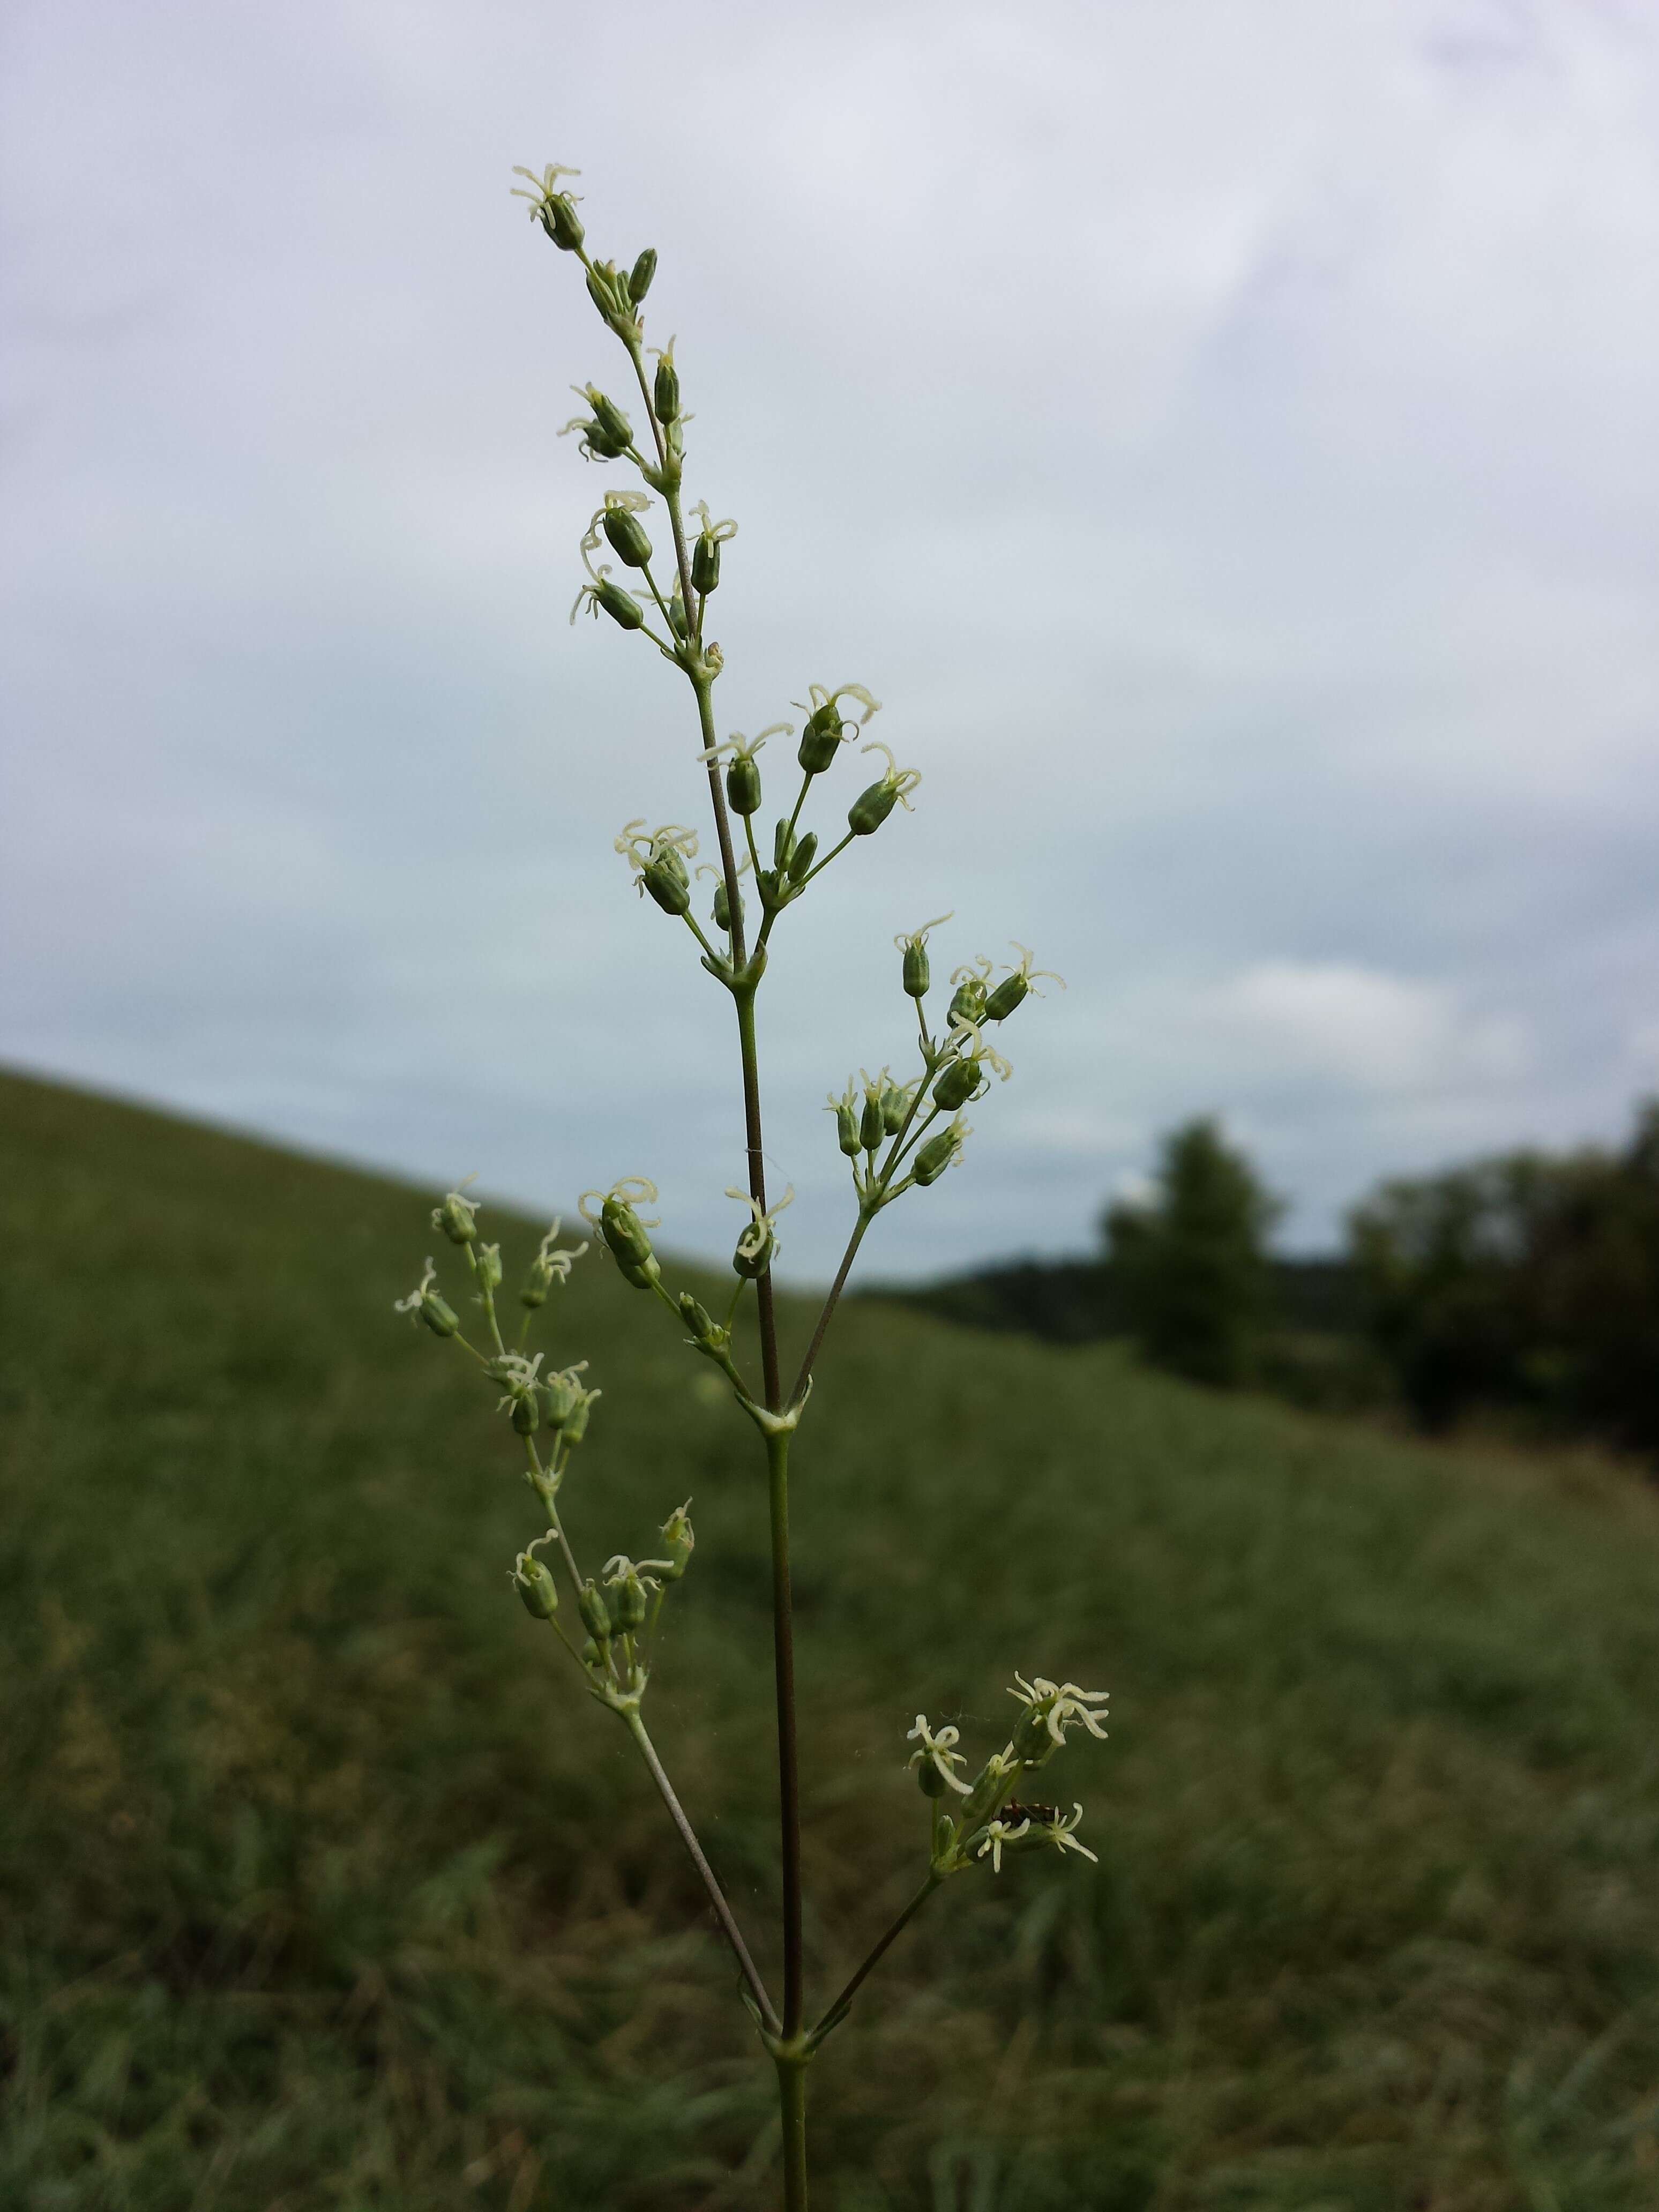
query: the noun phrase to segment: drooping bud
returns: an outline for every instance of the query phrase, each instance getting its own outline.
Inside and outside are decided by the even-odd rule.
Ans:
[[[650,1240],[630,1200],[613,1192],[604,1200],[600,1214],[600,1230],[607,1245],[619,1262],[641,1267],[654,1256]]]
[[[435,1273],[433,1262],[428,1257],[422,1279],[415,1290],[405,1297],[393,1302],[393,1310],[414,1315],[440,1338],[453,1337],[459,1329],[459,1317],[434,1286]]]
[[[626,564],[643,570],[652,560],[653,546],[639,515],[631,507],[622,505],[619,497],[617,504],[608,501],[601,515],[601,526],[613,550]]]
[[[985,1001],[983,1019],[1000,1022],[1015,1012],[1030,992],[1030,986],[1024,974],[1016,969],[1000,981],[989,993]]]
[[[982,1079],[981,1066],[976,1057],[969,1055],[950,1061],[934,1084],[932,1094],[934,1102],[944,1112],[953,1113],[969,1101],[979,1089]]]
[[[544,1562],[535,1557],[532,1550],[519,1554],[512,1578],[525,1607],[534,1619],[552,1620],[558,1607],[557,1583]]]
[[[640,253],[629,273],[628,282],[630,298],[635,305],[642,302],[648,290],[656,270],[658,257],[655,248],[646,248]]]
[[[604,610],[625,632],[636,630],[642,626],[643,612],[638,603],[632,596],[606,576],[601,576],[590,589],[593,602]]]
[[[687,914],[690,905],[690,885],[684,866],[671,847],[656,855],[642,869],[640,879],[645,890],[664,911],[677,916]]]
[[[897,795],[894,787],[884,780],[867,787],[854,802],[848,815],[849,827],[856,836],[870,835],[881,826],[891,811]]]
[[[915,1182],[921,1187],[928,1187],[939,1179],[959,1153],[966,1132],[954,1123],[951,1127],[939,1133],[925,1143],[916,1154],[912,1171]]]

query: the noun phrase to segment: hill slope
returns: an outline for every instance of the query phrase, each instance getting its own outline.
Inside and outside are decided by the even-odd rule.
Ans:
[[[1651,1498],[1571,1464],[1453,1455],[1142,1376],[1110,1352],[973,1340],[912,1315],[865,1306],[845,1316],[799,1452],[798,1527],[816,1978],[844,1969],[915,1880],[922,1822],[902,1737],[918,1707],[989,1746],[1014,1666],[1112,1687],[1112,1742],[1068,1751],[1055,1790],[1085,1798],[1100,1866],[1027,1861],[939,1899],[817,2068],[815,2153],[834,2212],[1049,2212],[1049,2208],[1630,2212],[1659,2200],[1658,1517]],[[0,2202],[37,2209],[711,2207],[768,2203],[768,2087],[693,1887],[623,1736],[510,1595],[502,1572],[535,1522],[477,1376],[389,1310],[432,1243],[420,1194],[74,1092],[0,1078],[3,1502]],[[659,1741],[752,1925],[772,1869],[763,1508],[746,1437],[658,1314],[590,1255],[560,1309],[560,1358],[587,1357],[606,1392],[568,1498],[590,1553],[642,1549],[666,1510],[694,1492],[699,1544],[652,1696]]]

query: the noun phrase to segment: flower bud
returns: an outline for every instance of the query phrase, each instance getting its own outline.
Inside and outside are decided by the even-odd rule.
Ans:
[[[788,820],[780,818],[775,827],[774,855],[775,865],[780,874],[787,874],[795,849],[795,837]]]
[[[652,543],[637,514],[629,507],[607,504],[601,515],[601,526],[607,539],[620,558],[630,567],[643,569],[650,562],[653,552]]]
[[[919,1787],[925,1797],[935,1800],[949,1794],[950,1786],[939,1765],[932,1759],[923,1759],[917,1763],[915,1769]]]
[[[576,1402],[563,1425],[562,1432],[565,1443],[571,1448],[579,1443],[584,1439],[587,1429],[592,1404],[600,1394],[594,1392],[579,1392]]]
[[[798,750],[798,763],[809,776],[823,773],[832,765],[841,748],[843,721],[837,702],[832,699],[813,711],[804,726]]]
[[[592,385],[574,387],[592,409],[594,422],[586,427],[586,434],[590,444],[599,442],[611,448],[610,458],[626,451],[632,441],[631,424],[626,414],[607,395]]]
[[[1016,1010],[1030,993],[1030,986],[1024,974],[1016,969],[1001,980],[989,993],[985,1000],[982,1019],[1001,1022]]]
[[[713,916],[715,925],[721,932],[729,935],[732,930],[732,914],[729,896],[725,879],[717,880],[714,900]],[[741,926],[744,910],[740,894],[738,907],[738,920]]]
[[[950,1062],[934,1084],[932,1095],[935,1103],[945,1112],[952,1113],[969,1102],[979,1088],[982,1073],[977,1058],[969,1056]]]
[[[558,1595],[556,1582],[545,1564],[527,1552],[520,1555],[512,1577],[526,1611],[538,1620],[551,1620],[557,1610]]]
[[[469,1249],[468,1255],[475,1279],[482,1291],[490,1293],[501,1284],[503,1272],[499,1244],[474,1243]]]
[[[921,1146],[915,1157],[912,1172],[916,1183],[924,1188],[931,1185],[944,1173],[961,1149],[962,1134],[953,1127],[939,1133]]]
[[[476,1202],[469,1200],[459,1189],[447,1194],[440,1206],[434,1210],[431,1218],[433,1227],[440,1230],[453,1243],[458,1245],[470,1245],[477,1239]]]
[[[910,1087],[890,1085],[882,1092],[881,1107],[884,1133],[889,1136],[896,1135],[902,1127],[909,1109],[913,1095]]]
[[[668,603],[668,617],[670,626],[677,640],[683,644],[688,641],[690,632],[684,597],[680,584],[677,577]]]
[[[517,1434],[526,1437],[532,1436],[540,1425],[543,1406],[538,1394],[533,1388],[514,1396],[511,1412],[512,1426]]]
[[[969,975],[959,982],[949,1006],[947,1017],[948,1025],[954,1027],[965,1021],[977,1024],[985,1018],[988,993],[986,985],[982,978]]]
[[[880,1146],[886,1133],[880,1092],[872,1089],[866,1089],[859,1126],[859,1146],[865,1151],[873,1151]]]
[[[854,1115],[849,1098],[830,1101],[836,1117],[837,1139],[840,1150],[848,1158],[856,1158],[863,1149],[859,1116]]]
[[[746,1279],[757,1279],[769,1270],[775,1248],[775,1239],[769,1224],[759,1239],[755,1239],[748,1230],[739,1238],[732,1262],[735,1273]]]
[[[556,1371],[544,1379],[540,1389],[548,1425],[556,1430],[562,1428],[570,1419],[583,1395],[575,1370]]]
[[[644,301],[654,275],[658,258],[655,248],[646,248],[640,253],[629,276],[628,283],[630,299],[636,306]]]
[[[744,817],[752,816],[762,804],[762,784],[757,762],[750,756],[739,753],[730,761],[726,772],[726,789],[728,802],[733,811]]]
[[[655,410],[659,421],[666,424],[679,417],[681,401],[679,380],[670,348],[659,356],[654,379],[653,393]]]
[[[578,1595],[579,1612],[583,1623],[596,1644],[602,1646],[609,1641],[611,1632],[611,1622],[605,1598],[591,1577],[582,1584]]]
[[[615,584],[607,577],[603,577],[591,588],[594,601],[627,632],[641,629],[643,619],[642,611],[632,595]]]
[[[902,963],[902,988],[905,993],[919,1001],[927,996],[931,987],[931,975],[929,957],[925,942],[919,938],[905,942]]]
[[[788,864],[787,873],[791,882],[797,885],[802,884],[810,872],[817,851],[819,841],[817,833],[809,831],[795,842]]]
[[[660,1534],[670,1556],[667,1564],[655,1563],[666,1580],[677,1580],[683,1577],[695,1547],[695,1538],[689,1516],[689,1499],[686,1504],[676,1510],[660,1528]]]
[[[715,1335],[715,1325],[707,1310],[693,1294],[688,1291],[681,1293],[677,1303],[682,1317],[696,1340],[701,1343],[711,1341]]]
[[[599,1226],[605,1240],[619,1263],[641,1267],[653,1257],[650,1239],[631,1202],[613,1194],[605,1197],[600,1209]]]
[[[646,1589],[637,1572],[630,1565],[625,1573],[608,1584],[608,1605],[613,1632],[617,1635],[635,1634],[644,1625],[647,1607]]]
[[[855,800],[848,815],[849,827],[857,836],[872,834],[890,814],[898,794],[895,787],[889,780],[884,779],[867,787]]]
[[[669,848],[651,860],[641,871],[641,882],[647,891],[665,912],[676,915],[687,914],[690,905],[690,888],[683,864],[677,867],[671,863],[678,859]]]
[[[579,1655],[582,1663],[591,1669],[599,1668],[603,1663],[603,1654],[599,1646],[592,1638],[589,1638],[583,1644]]]
[[[417,1310],[420,1319],[440,1338],[453,1337],[459,1329],[459,1317],[441,1294],[429,1289],[422,1291]]]
[[[721,542],[711,534],[703,532],[697,538],[692,550],[691,570],[693,585],[699,594],[706,595],[717,588],[720,580]]]
[[[659,1266],[654,1256],[640,1264],[618,1261],[618,1269],[624,1280],[633,1287],[643,1291],[652,1290],[660,1274]]]
[[[585,231],[569,194],[550,195],[537,212],[547,234],[562,251],[575,252],[582,245]]]

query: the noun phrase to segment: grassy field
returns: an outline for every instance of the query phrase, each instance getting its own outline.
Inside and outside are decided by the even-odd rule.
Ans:
[[[1627,2212],[1659,2204],[1659,1507],[1636,1482],[1585,1462],[1447,1452],[1147,1376],[1108,1350],[1056,1351],[869,1305],[847,1313],[799,1450],[797,1513],[815,1975],[843,1973],[918,1877],[923,1825],[902,1735],[919,1706],[990,1746],[1014,1666],[1113,1689],[1112,1741],[1067,1750],[1055,1793],[1085,1798],[1100,1864],[1029,1859],[937,1899],[814,2070],[815,2159],[824,2212]],[[506,1426],[464,1363],[390,1313],[430,1244],[423,1194],[68,1091],[0,1079],[3,1762],[0,1778],[0,2203],[35,2212],[524,2212],[768,2206],[771,2087],[694,1884],[623,1735],[511,1595],[503,1571],[535,1524]],[[744,1913],[759,1930],[773,1869],[763,1510],[749,1437],[661,1315],[591,1256],[564,1297],[561,1358],[588,1357],[605,1394],[568,1498],[588,1555],[647,1548],[653,1524],[693,1492],[699,1544],[651,1694],[657,1739]]]

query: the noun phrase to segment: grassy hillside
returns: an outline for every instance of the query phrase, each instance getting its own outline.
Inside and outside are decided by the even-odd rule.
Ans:
[[[913,1315],[868,1306],[848,1313],[799,1449],[798,1522],[816,1971],[844,1971],[916,1878],[922,1821],[902,1736],[919,1706],[990,1741],[1013,1666],[1112,1687],[1112,1741],[1067,1751],[1056,1790],[1085,1798],[1100,1866],[1030,1860],[936,1899],[815,2069],[815,2153],[830,2212],[1634,2212],[1659,2202],[1659,1516],[1652,1498],[1585,1464],[1454,1455],[1138,1375],[1113,1352],[975,1339]],[[0,1795],[0,2202],[40,2212],[326,2212],[754,2208],[769,2203],[769,2088],[694,1887],[623,1735],[510,1595],[503,1570],[534,1525],[506,1430],[463,1363],[389,1311],[430,1243],[423,1194],[41,1085],[0,1080],[3,1748]],[[605,1390],[569,1506],[590,1552],[642,1548],[667,1509],[695,1492],[699,1546],[651,1697],[664,1753],[752,1923],[772,1869],[763,1509],[748,1439],[659,1315],[591,1257],[566,1296],[562,1357],[588,1357]]]

